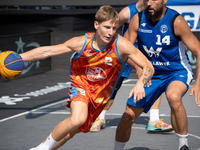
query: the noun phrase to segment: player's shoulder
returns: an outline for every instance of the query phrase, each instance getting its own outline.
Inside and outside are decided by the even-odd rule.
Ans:
[[[175,19],[174,20],[173,25],[174,23],[174,29],[182,27],[188,26],[188,24],[185,20],[181,15],[177,15]]]
[[[74,39],[79,40],[85,40],[85,39],[87,35],[86,34],[84,35],[74,37]]]
[[[176,19],[173,21],[179,24],[183,23],[181,22],[186,22],[184,18],[180,15],[177,15]]]
[[[124,37],[120,36],[118,39],[118,40],[117,44],[118,48],[119,51],[123,51],[127,49],[131,43],[132,46],[132,44],[129,40]]]
[[[83,46],[86,40],[85,36],[86,38],[86,35],[81,35],[83,36],[77,36],[72,38],[68,40],[63,44],[67,47],[68,47],[74,51],[79,52]]]
[[[69,41],[73,43],[70,44],[72,44],[75,43],[73,44],[80,43],[84,43],[86,36],[87,35],[82,35],[80,36],[76,36],[70,39]]]
[[[128,40],[126,38],[120,35],[118,39],[118,42],[122,44],[125,44],[122,42],[126,42]]]
[[[190,28],[188,24],[185,20],[180,14],[179,17],[178,15],[174,21],[173,25],[174,29],[174,32],[176,36],[180,36],[186,34],[188,32],[189,33],[190,32]]]

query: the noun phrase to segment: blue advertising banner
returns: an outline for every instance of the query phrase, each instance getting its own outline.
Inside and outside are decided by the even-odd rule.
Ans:
[[[175,5],[173,6],[178,5],[180,6],[181,5],[200,5],[200,0],[168,0],[167,5]]]
[[[181,15],[187,22],[190,27],[191,31],[200,31],[200,2],[197,6],[197,4],[195,5],[189,5],[185,6],[187,5],[182,6],[174,5],[166,5],[169,7],[179,12]]]

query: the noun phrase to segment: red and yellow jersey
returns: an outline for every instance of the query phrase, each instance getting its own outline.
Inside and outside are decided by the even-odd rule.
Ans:
[[[93,43],[93,39],[95,35],[95,33],[86,33],[85,36],[85,42],[80,52],[81,53],[77,53],[72,57],[71,62],[71,76],[70,74],[72,88],[73,87],[80,88],[87,92],[88,98],[95,108],[102,104],[106,104],[110,98],[110,97],[114,91],[117,81],[121,75],[123,71],[126,64],[126,62],[122,62],[119,56],[117,48],[117,43],[119,36],[118,34],[114,34],[113,38],[109,44],[102,49],[100,50],[95,49],[92,45]]]

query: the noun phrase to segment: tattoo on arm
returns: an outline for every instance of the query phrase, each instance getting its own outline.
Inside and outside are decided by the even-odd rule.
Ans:
[[[144,76],[143,81],[143,83],[144,85],[148,83],[152,77],[153,75],[153,70],[149,67],[145,67],[142,72],[142,76]]]

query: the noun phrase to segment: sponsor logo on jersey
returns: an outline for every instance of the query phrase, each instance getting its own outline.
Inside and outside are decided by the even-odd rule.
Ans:
[[[85,57],[90,57],[94,55],[81,55]]]
[[[88,67],[86,70],[86,75],[88,79],[89,80],[93,82],[96,82],[103,79],[107,78],[107,76],[105,72],[102,68],[96,67]]]
[[[140,24],[144,27],[146,26],[146,23],[144,23]]]
[[[90,54],[91,52],[93,50],[88,49],[86,50],[85,51],[86,54],[83,54],[84,57],[90,57],[94,55]],[[89,54],[87,54],[88,52]]]
[[[159,47],[155,50],[154,51],[153,47],[149,47],[151,48],[149,50],[144,44],[143,46],[144,50],[145,50],[149,57],[153,57],[154,56],[156,58],[158,58],[162,49],[163,48]]]
[[[139,28],[138,31],[145,33],[152,33],[152,30],[148,30]]]
[[[85,52],[90,53],[91,52],[90,48],[89,50],[85,50]]]
[[[169,60],[168,62],[166,62],[154,61],[156,62],[151,61],[152,65],[157,66],[169,66],[170,64]]]

